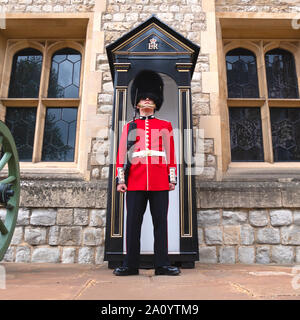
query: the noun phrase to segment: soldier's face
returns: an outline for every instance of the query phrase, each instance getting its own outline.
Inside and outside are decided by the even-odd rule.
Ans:
[[[154,110],[156,106],[154,101],[152,99],[148,98],[144,98],[140,100],[137,106],[140,109],[152,109]]]

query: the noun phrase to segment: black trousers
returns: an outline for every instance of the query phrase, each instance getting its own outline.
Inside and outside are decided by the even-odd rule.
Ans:
[[[168,211],[169,191],[127,191],[126,200],[127,212],[126,245],[127,253],[124,260],[123,266],[133,268],[139,268],[140,248],[140,244],[141,228],[144,214],[147,206],[147,202],[149,201],[154,230],[154,267],[157,267],[169,265],[168,254],[168,234],[167,217]]]

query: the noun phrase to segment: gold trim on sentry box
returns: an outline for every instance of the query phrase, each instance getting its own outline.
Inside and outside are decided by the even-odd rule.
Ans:
[[[122,119],[124,116],[124,107],[126,108],[127,87],[121,87],[123,88],[118,87],[116,90],[115,112],[114,127],[114,136],[113,159],[113,164],[112,183],[112,187],[111,192],[112,196],[111,209],[111,238],[118,238],[123,237],[123,204],[124,198],[123,194],[120,195],[119,212],[119,231],[120,232],[116,233],[114,228],[115,216],[115,211],[116,189],[116,179],[115,174],[116,166],[117,148],[117,144],[119,132],[118,120],[119,118],[120,97],[120,93],[123,92],[123,110]]]
[[[154,27],[155,28],[159,31],[166,35],[168,38],[175,42],[179,45],[185,49],[190,53],[192,54],[195,52],[191,48],[186,45],[170,34],[156,24],[155,23],[151,23],[149,26],[143,29],[139,32],[137,33],[126,41],[121,44],[113,50],[111,51],[114,53],[118,52],[128,44],[137,38],[142,34],[146,32],[150,29]]]
[[[137,46],[146,39],[152,36],[158,37],[158,38],[172,48],[177,52],[179,51],[172,45],[162,38],[157,34],[153,32],[151,34],[146,36],[131,47],[129,48],[128,48],[127,52],[132,52],[133,48],[135,48]]]
[[[191,127],[190,118],[190,99],[189,95],[190,89],[189,87],[179,87],[179,112],[180,134],[180,205],[181,227],[181,237],[192,237],[192,206],[191,173],[191,142],[190,131]],[[183,148],[184,144],[184,133],[182,113],[183,112],[182,101],[184,91],[186,94],[186,114],[188,135],[187,136],[187,161],[188,181],[187,187],[188,189],[188,206],[189,232],[187,233],[184,232],[184,209],[185,211],[184,202],[184,179],[185,175],[184,152]]]

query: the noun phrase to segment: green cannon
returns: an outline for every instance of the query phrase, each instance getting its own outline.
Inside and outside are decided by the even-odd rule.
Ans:
[[[20,174],[18,153],[15,142],[11,133],[7,126],[0,120],[0,146],[2,146],[1,152],[0,163],[0,203],[1,207],[6,209],[3,217],[1,213],[0,218],[0,261],[2,260],[9,246],[14,232],[17,220],[20,197]]]

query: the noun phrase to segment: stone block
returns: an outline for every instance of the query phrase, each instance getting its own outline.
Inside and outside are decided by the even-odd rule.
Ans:
[[[7,250],[3,258],[3,262],[13,262],[14,260],[15,252],[15,248],[14,246],[10,246]]]
[[[94,246],[99,245],[103,243],[103,229],[97,228],[85,228],[83,232],[83,245],[90,246]]]
[[[58,241],[59,245],[69,245],[67,246],[80,245],[81,243],[81,234],[82,228],[78,226],[79,227],[61,227],[59,235],[59,239]]]
[[[238,248],[238,259],[240,263],[249,264],[253,264],[255,260],[255,251],[254,247],[242,246]]]
[[[204,180],[202,181],[213,180],[215,178],[216,170],[214,167],[204,167],[204,169],[201,165],[200,167],[195,167],[195,173],[198,175],[199,179]]]
[[[57,214],[56,210],[52,209],[33,209],[30,221],[31,224],[33,225],[50,226],[55,225],[56,221],[56,214]]]
[[[271,225],[274,226],[286,226],[291,224],[292,222],[292,214],[291,210],[281,209],[279,210],[270,210],[270,215]]]
[[[106,218],[106,210],[93,209],[91,210],[90,211],[90,219],[89,226],[97,227],[101,227],[105,226]]]
[[[52,226],[51,228],[50,226],[49,233],[49,241],[48,239],[49,245],[58,245],[59,243],[59,235],[60,227],[56,226]]]
[[[22,207],[45,208],[106,208],[107,186],[103,184],[99,183],[80,181],[71,181],[69,176],[67,181],[56,181],[46,182],[43,180],[26,181],[21,183],[21,198],[20,202]],[[34,209],[42,211],[44,209]]]
[[[46,228],[38,228],[26,227],[25,230],[25,237],[24,237],[26,242],[31,245],[37,245],[46,244]]]
[[[279,229],[272,228],[272,227],[270,228],[266,227],[268,228],[264,228],[257,230],[257,235],[256,240],[257,238],[257,243],[264,244],[279,244],[280,242],[280,233]]]
[[[199,195],[202,209],[222,208],[226,209],[237,208],[277,208],[282,206],[281,197],[281,191],[279,187],[271,183],[256,182],[251,185],[247,182],[232,182],[226,181],[218,182],[214,181],[208,182],[202,181],[197,184],[199,188]]]
[[[235,245],[239,244],[240,234],[240,226],[224,226],[223,233],[224,231],[224,244],[227,245]]]
[[[24,226],[29,225],[29,220],[30,210],[25,208],[19,208],[18,214],[17,221],[16,225],[19,226]]]
[[[266,210],[250,210],[249,213],[249,221],[252,226],[259,227],[263,227],[268,225],[268,214]]]
[[[37,248],[33,250],[31,262],[36,263],[56,263],[60,262],[60,252],[59,248],[51,248],[46,247],[42,248]]]
[[[24,263],[26,263],[30,262],[31,258],[31,250],[29,246],[18,246],[16,249],[16,255],[15,262]]]
[[[102,190],[98,192],[95,200],[95,206],[96,208],[100,208],[105,209],[107,206],[107,192],[106,190]]]
[[[240,231],[241,229],[240,240],[242,245],[252,245],[254,242],[254,229],[249,225],[242,225]]]
[[[294,262],[299,263],[300,263],[300,247],[296,247],[296,257],[295,255],[296,261]]]
[[[221,228],[219,227],[207,227],[209,228],[205,228],[204,232],[205,236],[205,241],[207,245],[211,245],[213,244],[217,245],[218,244],[222,244],[223,240],[223,233]]]
[[[83,225],[88,225],[89,218],[89,214],[88,209],[83,209],[75,208],[74,211],[74,225],[80,225],[85,226]]]
[[[300,226],[296,225],[292,225],[290,226],[282,227],[281,230],[282,240],[282,244],[289,245],[300,245]]]
[[[204,240],[203,235],[204,237],[203,233],[203,229],[202,228],[198,228],[198,243],[199,245],[204,244]]]
[[[296,225],[300,226],[300,211],[297,211],[297,210],[293,212],[293,221],[294,225]]]
[[[68,264],[69,263],[75,263],[75,259],[76,249],[74,248],[63,248],[62,257],[62,263]]]
[[[200,210],[198,213],[198,226],[202,227],[211,226],[216,226],[220,224],[220,211],[218,210]]]
[[[283,188],[282,193],[282,207],[291,208],[291,207],[298,208],[300,207],[300,186],[299,182],[290,182],[286,188]]]
[[[230,264],[234,264],[236,260],[236,251],[235,247],[231,246],[228,247],[224,246],[226,247],[221,247],[220,250],[219,262],[222,263],[226,264],[226,263]]]
[[[283,246],[279,245],[281,246],[273,246],[272,248],[271,261],[272,263],[287,264],[292,264],[294,261],[294,248],[291,246]]]
[[[210,246],[208,247],[200,247],[199,250],[199,259],[200,263],[217,263],[217,256],[216,247],[214,246]]]
[[[23,238],[23,227],[15,227],[15,228],[12,239],[10,244],[13,245],[17,245],[21,243]]]
[[[78,256],[78,263],[81,264],[90,264],[94,263],[94,248],[92,247],[83,247],[79,249]]]
[[[223,210],[222,221],[223,225],[239,225],[247,222],[247,212],[241,211],[227,210]]]
[[[58,209],[57,212],[57,225],[71,225],[73,222],[73,209],[69,209],[71,208],[67,209]]]
[[[266,246],[258,246],[256,249],[256,263],[263,264],[269,264],[270,262],[270,247]]]

